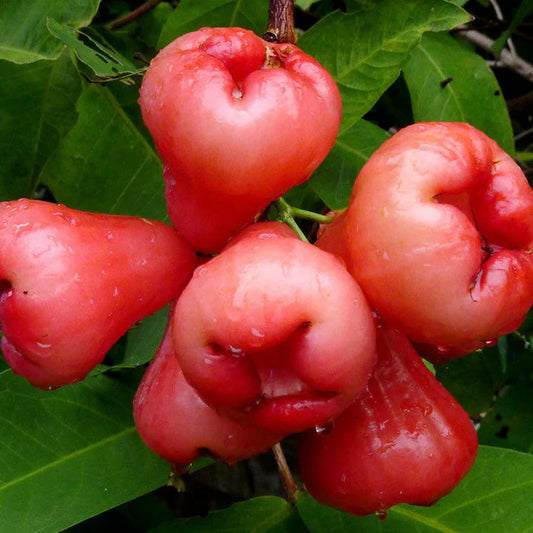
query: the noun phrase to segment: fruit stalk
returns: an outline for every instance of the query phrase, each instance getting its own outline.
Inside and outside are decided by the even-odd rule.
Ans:
[[[296,35],[294,29],[294,0],[270,0],[269,13],[269,18],[266,32],[263,37],[267,42],[284,43],[296,43]]]

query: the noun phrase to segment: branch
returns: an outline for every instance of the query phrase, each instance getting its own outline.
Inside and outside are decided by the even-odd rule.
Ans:
[[[122,17],[117,19],[109,24],[109,30],[115,30],[135,20],[153,8],[163,0],[149,0],[131,12]]]
[[[515,72],[527,80],[533,83],[533,66],[518,56],[505,49],[501,53],[495,64],[495,65],[509,69]],[[488,52],[493,52],[491,48],[495,41],[475,30],[465,30],[459,29],[460,35],[480,48]]]

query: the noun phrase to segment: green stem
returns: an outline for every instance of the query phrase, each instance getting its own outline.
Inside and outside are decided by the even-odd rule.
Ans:
[[[328,224],[333,221],[333,216],[324,215],[310,211],[304,210],[290,205],[292,216],[296,218],[301,218],[314,221],[323,224]]]
[[[329,223],[332,221],[332,217],[323,215],[313,212],[294,207],[287,203],[283,198],[279,198],[274,203],[278,212],[278,220],[286,224],[293,229],[303,242],[309,242],[307,238],[297,223],[295,218],[301,218],[314,221],[320,223]]]
[[[305,242],[309,242],[309,241],[299,226],[296,222],[291,212],[291,207],[284,199],[280,198],[274,202],[278,213],[277,219],[282,222],[289,226],[298,235],[301,240]]]

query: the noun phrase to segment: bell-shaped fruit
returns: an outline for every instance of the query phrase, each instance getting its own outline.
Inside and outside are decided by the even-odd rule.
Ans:
[[[107,351],[131,326],[177,297],[189,279],[197,263],[193,250],[171,227],[160,222],[128,216],[90,213],[43,201],[22,199],[0,203],[0,328],[3,334],[1,345],[3,355],[15,373],[22,375],[36,387],[52,388],[82,380],[94,366],[102,361]]]
[[[470,352],[518,328],[533,303],[533,191],[520,168],[494,141],[470,125],[458,123],[419,123],[405,128],[388,140],[373,154],[357,178],[343,224],[345,258],[348,269],[360,284],[372,305],[385,320],[402,330],[415,342],[433,345],[444,359]]]
[[[176,228],[199,252],[212,253],[219,252],[230,236],[249,223],[274,200],[292,187],[306,180],[322,161],[335,143],[342,112],[340,94],[332,77],[319,63],[292,44],[274,44],[265,41],[250,31],[238,28],[204,28],[198,31],[181,36],[160,51],[144,75],[139,101],[143,117],[165,166],[166,195],[169,215]]]
[[[177,302],[173,326],[174,344],[185,377],[207,403],[218,410],[275,432],[287,434],[325,423],[346,408],[365,386],[375,363],[375,333],[374,320],[363,293],[344,267],[334,256],[300,240],[281,223],[268,222],[254,224],[235,237],[219,255],[196,269],[192,279]]]
[[[384,512],[391,506],[401,503],[430,505],[451,491],[467,473],[475,461],[478,445],[477,434],[468,415],[451,395],[429,371],[404,334],[385,326],[378,329],[377,342],[378,362],[365,390],[354,403],[327,427],[302,433],[298,442],[298,456],[302,478],[307,489],[318,501],[356,515]]]
[[[221,416],[204,402],[193,387],[185,380],[175,353],[172,340],[172,321],[171,319],[157,353],[146,372],[135,396],[133,406],[135,424],[142,439],[153,451],[171,463],[184,466],[201,456],[207,455],[231,464],[266,451],[280,440],[283,436]]]

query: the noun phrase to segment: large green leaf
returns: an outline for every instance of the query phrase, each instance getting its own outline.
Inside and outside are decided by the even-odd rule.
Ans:
[[[173,521],[154,529],[151,533],[210,533],[214,532],[221,533],[303,533],[308,531],[290,504],[281,498],[264,496],[252,499],[233,505],[226,509],[211,513],[206,517],[197,517]]]
[[[404,67],[404,76],[410,92],[414,117],[416,121],[449,121],[468,122],[479,129],[498,142],[503,149],[510,153],[514,152],[513,132],[506,104],[496,78],[484,59],[468,48],[463,47],[451,36],[444,34],[426,34],[412,52],[411,57]]]
[[[0,174],[0,200],[6,200],[31,196],[34,191],[41,167],[62,138],[74,124],[77,118],[75,103],[81,91],[80,77],[68,54],[63,54],[57,61],[42,61],[25,65],[18,65],[5,61],[0,61],[0,100],[2,104],[0,111],[0,161],[2,162]]]
[[[64,47],[63,43],[55,38],[48,30],[46,26],[46,17],[51,17],[74,28],[80,28],[88,25],[96,13],[101,0],[3,0],[0,4],[0,58],[18,63],[27,63],[45,59],[54,59],[58,57]]]
[[[179,36],[189,32],[197,30],[205,26],[218,27],[230,27],[235,26],[253,30],[257,35],[262,35],[266,29],[268,17],[268,0],[212,0],[208,2],[199,2],[195,0],[181,0],[174,12],[168,19],[161,33],[159,47],[163,47]]]
[[[330,209],[341,209],[346,207],[356,178],[361,169],[371,155],[389,136],[385,131],[370,122],[361,120],[352,127],[339,136],[335,145],[324,161],[311,177],[308,183]]]
[[[43,391],[33,388],[22,378],[7,370],[0,373],[0,403],[2,415],[0,419],[0,531],[21,533],[56,532],[155,489],[164,484],[169,469],[168,464],[158,458],[140,441],[133,423],[131,406],[136,380],[131,386],[107,376],[91,377],[80,383],[52,391]]]
[[[399,505],[389,509],[386,519],[380,520],[376,516],[356,517],[319,504],[308,495],[302,494],[299,499],[298,508],[303,520],[311,533],[351,533],[355,531],[363,531],[367,533],[438,533],[523,533],[531,530],[531,518],[533,511],[533,456],[515,451],[488,447],[480,447],[477,460],[473,468],[456,489],[431,507],[421,507],[405,505]]]
[[[409,53],[426,31],[444,31],[469,20],[469,15],[459,7],[441,0],[381,0],[363,10],[346,14],[335,12],[325,17],[304,34],[298,43],[301,48],[319,60],[323,66],[329,70],[339,87],[343,100],[343,131],[348,129],[367,113],[383,93],[399,75],[401,68],[406,61]]]
[[[133,215],[162,220],[167,220],[161,161],[152,146],[126,114],[113,95],[107,88],[97,85],[91,85],[83,93],[78,102],[79,119],[43,170],[42,179],[52,190],[57,200],[71,207],[84,210]],[[137,87],[128,87],[132,91],[138,91]]]

